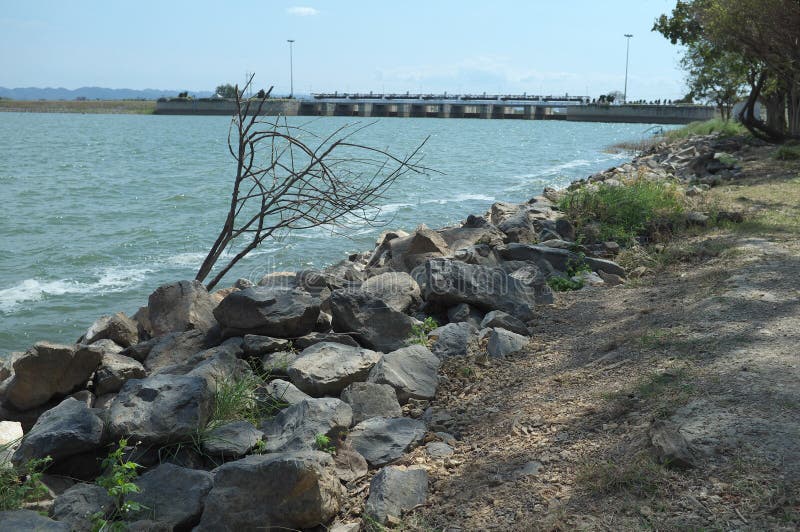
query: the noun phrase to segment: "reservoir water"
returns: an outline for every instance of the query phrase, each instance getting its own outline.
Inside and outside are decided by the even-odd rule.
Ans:
[[[228,117],[0,113],[0,312],[0,355],[23,349],[39,339],[61,342],[74,342],[98,316],[119,311],[133,314],[160,283],[192,278],[216,236],[227,212],[234,165],[227,148]],[[412,229],[422,222],[434,228],[463,220],[469,213],[483,214],[494,201],[525,201],[548,185],[559,186],[620,162],[628,156],[603,151],[616,142],[640,139],[649,125],[549,121],[377,118],[355,140],[400,154],[407,153],[425,139],[423,164],[442,173],[408,174],[395,184],[382,205],[382,216],[390,221],[386,227],[357,226],[344,236],[320,228],[289,236],[279,242],[267,242],[232,271],[221,286],[229,285],[238,277],[258,278],[266,272],[324,266],[345,258],[347,254],[372,248],[376,236],[386,228]],[[329,117],[312,120],[300,117],[289,119],[292,124],[306,123],[309,130],[325,134],[358,118]]]

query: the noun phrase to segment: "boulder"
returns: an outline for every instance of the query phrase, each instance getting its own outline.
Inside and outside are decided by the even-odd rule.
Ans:
[[[124,383],[130,379],[140,379],[146,376],[145,370],[141,363],[129,357],[118,354],[105,353],[102,357],[100,365],[95,374],[94,380],[95,394],[99,396],[107,393],[111,393],[119,391]]]
[[[476,333],[477,329],[470,323],[465,321],[464,322],[452,323],[437,328],[428,333],[428,338],[432,343],[430,349],[433,354],[442,359],[454,356],[466,356],[468,352],[468,347]]]
[[[139,503],[143,507],[140,511],[132,513],[129,517],[130,521],[145,519],[168,525],[168,530],[189,530],[198,523],[203,512],[205,500],[213,486],[212,473],[183,467],[168,463],[163,463],[141,475],[134,483],[140,488],[140,492],[127,495],[125,500]]]
[[[390,418],[374,417],[363,421],[355,426],[348,435],[347,439],[355,450],[361,454],[372,467],[380,467],[400,458],[407,450],[421,442],[426,432],[425,422],[419,420],[405,417]]]
[[[206,433],[202,440],[201,447],[204,453],[227,460],[240,458],[250,452],[263,437],[263,433],[247,421],[233,421],[215,427]]]
[[[68,523],[55,521],[32,510],[15,510],[11,511],[0,511],[0,530],[9,531],[64,532],[70,532],[71,527]]]
[[[300,390],[311,395],[339,394],[346,386],[354,382],[365,380],[372,368],[381,357],[380,353],[368,349],[348,346],[336,343],[323,342],[314,345],[304,350],[296,360],[289,365],[287,372],[291,380]]]
[[[203,351],[206,347],[206,334],[198,329],[182,332],[168,334],[154,340],[146,356],[143,360],[143,364],[148,371],[154,371],[164,367],[184,363],[197,353]],[[122,354],[128,353],[127,349]],[[138,358],[130,354],[134,358]]]
[[[105,489],[96,484],[78,483],[66,490],[54,500],[51,514],[57,521],[68,524],[73,531],[92,530],[92,518],[94,514],[99,512],[106,517],[112,512],[114,501]]]
[[[520,208],[513,214],[498,224],[496,227],[506,235],[504,242],[509,243],[527,243],[536,242],[538,238],[537,231],[528,214],[524,208]]]
[[[308,450],[314,448],[316,436],[322,434],[334,441],[352,425],[352,409],[347,403],[335,398],[325,398],[315,399],[306,399],[282,411],[274,418],[264,423],[261,428],[264,433],[266,444],[265,448],[267,452],[278,452]]]
[[[387,272],[367,279],[361,286],[362,290],[385,302],[388,307],[400,312],[405,312],[420,301],[420,288],[416,281],[408,274],[404,272]]]
[[[432,399],[435,395],[438,385],[438,371],[441,361],[425,346],[415,344],[383,355],[371,371],[368,378],[369,382],[391,385],[395,390],[399,401],[404,404],[410,399]]]
[[[402,417],[402,409],[397,399],[396,393],[393,387],[387,384],[379,384],[367,382],[355,382],[342,391],[341,399],[351,406],[353,414],[353,423],[357,424],[366,419],[373,417]]]
[[[354,347],[359,347],[359,344],[350,335],[342,333],[326,332],[327,333],[313,332],[303,336],[292,340],[293,344],[296,349],[303,350],[315,344],[323,342],[332,342]]]
[[[472,216],[468,218],[464,225],[460,227],[451,227],[442,229],[438,232],[446,243],[448,248],[452,250],[457,250],[470,247],[479,244],[485,244],[491,246],[502,244],[505,235],[494,226],[488,222],[485,218]]]
[[[528,337],[500,328],[496,328],[491,330],[488,337],[487,351],[490,356],[501,358],[513,355],[523,350],[528,344],[530,340]]]
[[[108,339],[125,348],[132,346],[139,342],[138,326],[136,322],[121,312],[110,316],[103,316],[97,320],[92,324],[84,335],[83,343],[90,344],[102,339]]]
[[[99,349],[85,347],[77,349],[73,346],[62,345],[45,342],[38,342],[25,353],[14,360],[13,364],[14,374],[6,385],[6,397],[11,404],[22,411],[45,404],[52,398],[59,395],[66,395],[85,385],[99,364],[103,353]]]
[[[504,260],[511,261],[525,261],[532,262],[542,268],[541,262],[545,261],[556,270],[562,272],[566,272],[569,268],[580,260],[578,255],[568,250],[541,245],[534,245],[515,243],[511,243],[506,246],[498,249],[501,256]]]
[[[551,289],[546,283],[546,277],[540,268],[533,264],[526,264],[510,273],[510,277],[518,282],[533,298],[536,304],[552,304],[555,300]],[[552,266],[549,270],[552,271]]]
[[[23,464],[32,459],[50,457],[56,462],[67,457],[94,450],[101,446],[104,432],[103,422],[86,404],[71,398],[67,398],[56,406],[42,414],[31,429],[25,436],[11,459],[16,464]]]
[[[484,310],[503,310],[526,321],[534,318],[534,297],[529,288],[509,275],[501,269],[442,259],[433,259],[426,262],[425,300],[430,302],[453,306],[463,302]]]
[[[448,254],[449,250],[445,241],[438,233],[422,226],[410,236],[392,239],[388,244],[388,252],[390,259],[388,266],[394,271],[410,271],[432,257],[440,257]]]
[[[289,405],[294,405],[306,399],[311,399],[311,397],[300,390],[290,382],[279,379],[274,379],[265,385],[265,390],[272,398],[280,403],[285,403]]]
[[[320,302],[306,291],[299,289],[290,289],[258,286],[235,292],[227,296],[213,312],[222,327],[224,336],[241,336],[245,334],[254,334],[288,338],[303,336],[313,331],[320,311]]]
[[[244,336],[242,348],[245,355],[249,357],[252,356],[260,357],[264,355],[276,352],[289,350],[291,347],[291,341],[284,338],[275,338],[267,336],[248,334]]]
[[[426,470],[420,467],[386,466],[373,477],[370,483],[369,497],[365,507],[365,514],[380,525],[386,525],[389,517],[401,518],[404,511],[408,511],[425,502],[428,494],[428,475]]]
[[[135,379],[126,382],[111,405],[108,414],[109,429],[115,440],[124,436],[132,441],[141,441],[145,444],[159,445],[190,440],[200,427],[204,427],[208,420],[212,409],[213,393],[206,380],[202,377],[183,375],[168,375],[164,374],[149,377],[141,380]]]
[[[451,323],[466,322],[475,327],[475,328],[479,328],[484,315],[484,313],[466,303],[461,303],[448,309],[448,319]]]
[[[162,285],[148,297],[148,315],[152,336],[159,336],[171,333],[193,330],[210,331],[216,324],[213,313],[215,302],[201,282],[187,280]]]
[[[484,318],[480,325],[480,329],[487,328],[501,328],[518,334],[527,336],[529,333],[528,327],[522,321],[507,313],[500,311],[490,311]]]
[[[566,240],[570,241],[574,241],[576,236],[576,232],[574,227],[572,223],[565,218],[560,218],[556,220],[556,231],[560,236]]]
[[[347,441],[343,441],[337,449],[334,457],[335,469],[337,477],[343,482],[348,483],[364,478],[368,474],[369,468],[368,464],[363,456],[351,447]]]
[[[363,291],[342,289],[332,292],[330,301],[334,332],[348,333],[355,337],[361,344],[370,349],[386,352],[399,348],[405,345],[408,339],[412,334],[412,328],[417,322],[412,318],[390,307],[386,303]]]
[[[316,451],[298,452],[248,456],[240,460],[226,463],[212,471],[214,478],[214,486],[207,498],[201,520],[195,531],[200,532],[238,532],[249,530],[305,529],[327,524],[337,513],[344,495],[340,482],[335,474],[333,460],[329,454]]]
[[[609,274],[616,275],[622,278],[626,278],[626,270],[615,262],[610,260],[591,257],[586,257],[584,260],[590,269],[599,273],[602,272]]]
[[[204,378],[209,389],[215,394],[220,383],[230,383],[252,375],[252,370],[247,362],[237,356],[238,352],[234,347],[222,345],[199,353],[189,360],[186,365],[168,372],[175,375],[182,374]],[[185,372],[186,368],[191,371]]]

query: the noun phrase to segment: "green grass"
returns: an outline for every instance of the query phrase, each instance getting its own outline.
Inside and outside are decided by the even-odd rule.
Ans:
[[[48,100],[44,101],[34,100],[16,100],[0,99],[0,111],[15,112],[60,113],[103,114],[154,114],[156,102],[152,100],[86,100],[82,101],[70,100]]]
[[[429,316],[419,325],[412,325],[411,335],[406,342],[410,345],[417,344],[428,346],[428,334],[439,326],[435,318]]]
[[[678,186],[671,182],[636,179],[621,186],[615,186],[602,183],[595,186],[588,186],[568,192],[559,204],[560,209],[574,222],[579,232],[586,240],[615,241],[621,244],[631,244],[638,235],[651,238],[665,229],[671,230],[682,217],[684,209],[684,198]],[[599,222],[599,234],[589,234],[588,227]]]
[[[793,161],[800,160],[800,144],[787,144],[789,143],[779,146],[774,154],[774,158],[778,160],[789,161]]]
[[[584,286],[584,282],[581,280],[573,280],[569,278],[554,276],[547,279],[547,284],[552,290],[560,292],[565,291],[579,290]]]
[[[21,466],[15,467],[5,464],[0,464],[0,511],[6,511],[20,509],[24,503],[40,500],[47,496],[49,490],[41,481],[42,474],[51,461],[49,457],[42,459],[34,459]]]
[[[693,122],[681,128],[667,131],[665,136],[669,139],[674,140],[686,138],[697,135],[708,135],[714,133],[718,133],[722,136],[726,137],[747,134],[746,128],[739,123],[732,120],[727,121],[717,118],[701,122]]]
[[[226,422],[243,420],[257,426],[266,418],[271,417],[287,404],[267,396],[260,390],[266,381],[260,376],[249,374],[241,377],[222,379],[217,382],[214,400],[214,409],[208,424],[209,429]]]

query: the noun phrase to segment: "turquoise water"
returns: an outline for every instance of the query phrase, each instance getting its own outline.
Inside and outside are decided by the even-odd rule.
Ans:
[[[122,310],[131,315],[160,283],[193,277],[226,216],[234,167],[226,146],[229,119],[220,117],[0,113],[0,261],[0,353],[24,349],[36,340],[74,341],[98,316]],[[565,185],[571,180],[618,163],[624,156],[605,153],[602,149],[622,140],[638,140],[648,124],[599,124],[540,121],[387,118],[378,120],[355,139],[403,155],[429,136],[422,163],[443,173],[408,175],[395,184],[383,204],[382,214],[390,220],[389,227],[410,230],[422,222],[434,228],[461,220],[471,213],[483,213],[495,200],[522,201],[540,192],[545,185]],[[268,271],[320,267],[340,260],[350,253],[371,248],[377,234],[386,227],[355,227],[345,237],[319,228],[265,244],[227,276],[228,285],[240,276],[256,279]],[[306,127],[324,134],[357,119],[333,117],[314,120]],[[309,119],[295,118],[292,123],[307,123]]]

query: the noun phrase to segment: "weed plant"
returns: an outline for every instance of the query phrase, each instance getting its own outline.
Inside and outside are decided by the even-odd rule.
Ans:
[[[672,228],[681,220],[684,209],[684,196],[678,187],[673,183],[665,181],[653,181],[642,178],[637,178],[620,186],[601,183],[596,186],[584,187],[568,192],[559,203],[559,207],[576,225],[579,232],[588,225],[596,222],[600,222],[599,237],[600,241],[613,241],[623,244],[633,244],[638,236],[650,238],[667,228]]]
[[[706,121],[688,123],[685,127],[672,130],[666,132],[665,136],[669,139],[673,140],[682,139],[697,135],[707,135],[717,133],[724,137],[728,137],[748,134],[747,129],[739,123],[732,120],[727,121],[717,118]]]
[[[20,466],[12,466],[8,464],[0,464],[0,511],[16,510],[21,508],[24,503],[40,500],[48,494],[48,489],[41,481],[42,474],[52,460],[49,456],[42,459],[33,459]]]

